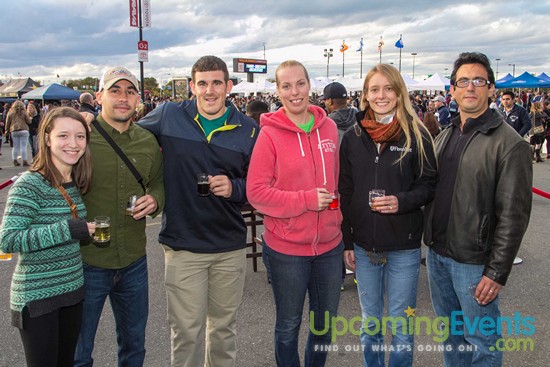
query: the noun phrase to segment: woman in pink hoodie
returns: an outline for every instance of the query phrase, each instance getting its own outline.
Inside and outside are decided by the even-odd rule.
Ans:
[[[341,229],[341,212],[333,202],[338,184],[338,135],[336,125],[320,107],[309,105],[310,81],[305,67],[297,61],[289,60],[280,64],[276,71],[277,91],[283,107],[276,112],[261,115],[261,131],[253,152],[247,178],[247,194],[249,202],[264,215],[263,258],[273,290],[276,306],[275,353],[278,366],[299,366],[298,339],[305,296],[309,293],[310,317],[310,331],[305,353],[305,366],[324,366],[331,337],[330,324],[332,316],[336,316],[340,294],[343,249]]]

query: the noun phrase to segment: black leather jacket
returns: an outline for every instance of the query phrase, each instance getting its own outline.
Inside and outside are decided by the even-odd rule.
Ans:
[[[450,218],[447,228],[445,245],[448,256],[461,263],[485,264],[484,275],[500,284],[505,285],[529,221],[532,201],[532,155],[529,144],[520,137],[496,112],[492,111],[488,119],[469,140],[461,156],[450,209]],[[428,246],[432,245],[432,230],[433,208],[430,202],[425,211],[424,241]],[[449,128],[441,132],[436,139],[436,153],[439,159],[456,125],[452,124]]]

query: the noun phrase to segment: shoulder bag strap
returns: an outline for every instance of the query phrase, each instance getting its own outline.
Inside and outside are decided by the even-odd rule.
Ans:
[[[114,150],[124,162],[128,168],[132,173],[139,184],[140,184],[146,194],[146,189],[142,177],[135,167],[121,149],[103,128],[97,120],[92,120],[92,124],[96,129],[111,146]]]
[[[69,205],[73,218],[78,219],[78,214],[77,207],[74,203],[69,195],[66,191],[63,186],[61,186],[61,185],[57,187],[58,190],[64,198],[68,205]]]

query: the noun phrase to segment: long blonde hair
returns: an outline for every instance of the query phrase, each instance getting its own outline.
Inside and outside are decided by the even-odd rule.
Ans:
[[[29,104],[27,106],[27,111],[29,115],[29,117],[33,118],[34,117],[39,113],[34,105],[34,104],[29,102]]]
[[[24,104],[21,100],[17,100],[15,101],[14,101],[11,107],[8,112],[8,116],[10,116],[20,114],[27,114],[26,109]]]
[[[532,102],[530,112],[534,114],[543,112],[543,107],[542,102]]]
[[[433,141],[430,134],[412,107],[406,85],[402,77],[396,68],[388,64],[378,64],[371,69],[367,74],[364,81],[361,102],[361,109],[365,110],[370,107],[367,98],[370,79],[376,74],[379,73],[387,78],[397,97],[396,112],[396,117],[402,132],[405,136],[405,146],[398,161],[401,161],[411,148],[412,144],[412,136],[414,136],[418,146],[418,159],[422,172],[424,161],[428,161],[425,149],[424,139],[428,139],[432,142],[431,147],[433,150]]]

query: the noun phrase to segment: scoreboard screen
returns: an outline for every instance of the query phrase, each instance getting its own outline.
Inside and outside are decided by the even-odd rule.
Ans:
[[[267,73],[267,60],[256,59],[238,58],[233,58],[233,72],[240,73],[263,73],[263,74]]]

